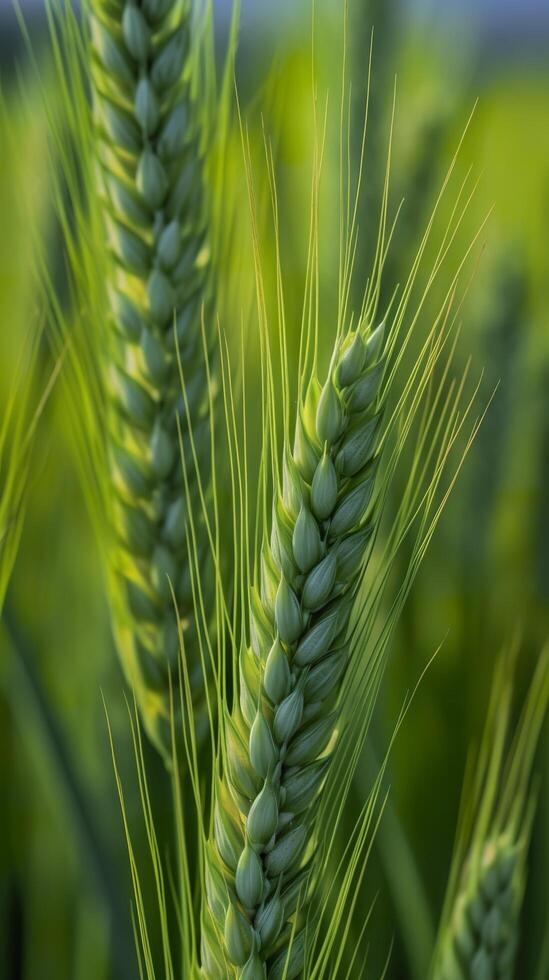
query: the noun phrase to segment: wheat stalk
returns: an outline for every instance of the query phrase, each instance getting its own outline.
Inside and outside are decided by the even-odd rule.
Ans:
[[[199,112],[191,95],[191,4],[185,0],[110,0],[92,0],[90,16],[91,64],[97,156],[97,179],[110,255],[108,281],[110,339],[108,437],[114,499],[113,518],[115,537],[112,558],[122,597],[115,610],[115,628],[122,661],[134,689],[150,736],[168,758],[170,754],[170,677],[177,686],[181,627],[195,714],[203,730],[206,722],[203,673],[198,653],[191,578],[187,557],[187,501],[198,498],[197,475],[210,456],[209,377],[201,330],[202,307],[208,299],[210,264],[203,182],[202,138]],[[202,514],[193,519],[200,567],[207,551]],[[183,432],[184,467],[179,453],[178,420]],[[182,364],[185,392],[181,390],[178,361]],[[172,585],[179,612],[179,624],[175,615]],[[176,689],[172,703],[181,704]]]
[[[313,379],[298,414],[293,452],[286,452],[283,488],[274,501],[271,539],[262,547],[260,588],[252,590],[250,609],[251,648],[243,649],[240,662],[240,703],[226,723],[225,771],[217,792],[214,835],[207,852],[207,906],[203,915],[202,963],[207,976],[261,977],[296,977],[303,967],[304,933],[291,919],[298,905],[305,861],[314,849],[314,805],[325,777],[338,716],[337,697],[347,661],[349,619],[371,532],[370,506],[374,485],[381,416],[378,394],[383,368],[382,351],[384,325],[372,331],[365,326],[350,334],[338,348],[324,388]]]

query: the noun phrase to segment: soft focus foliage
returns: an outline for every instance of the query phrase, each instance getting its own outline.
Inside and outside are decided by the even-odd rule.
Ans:
[[[386,309],[396,285],[405,282],[452,156],[466,128],[452,181],[456,189],[466,182],[460,221],[441,275],[439,302],[472,238],[482,229],[453,304],[458,313],[455,371],[481,375],[479,412],[488,409],[394,632],[368,742],[358,757],[326,877],[334,872],[370,796],[386,803],[364,874],[355,878],[359,923],[369,919],[364,937],[351,931],[352,942],[367,952],[366,975],[425,980],[447,889],[469,748],[480,741],[500,651],[516,637],[515,694],[505,705],[512,734],[549,630],[549,367],[547,226],[549,218],[549,61],[499,46],[497,32],[477,36],[458,21],[448,31],[382,0],[352,0],[345,39],[339,4],[317,3],[314,57],[309,3],[280,18],[244,15],[237,62],[238,99],[244,122],[229,134],[221,165],[230,198],[219,272],[223,309],[223,364],[235,364],[246,347],[247,376],[234,380],[236,394],[246,385],[248,470],[255,475],[264,443],[260,358],[264,335],[254,329],[257,240],[260,244],[262,301],[275,311],[282,281],[287,322],[288,392],[296,391],[304,284],[307,275],[311,186],[315,150],[328,113],[318,198],[322,232],[317,245],[320,373],[324,380],[338,320],[340,227],[339,106],[342,70],[352,86],[349,152],[357,178],[372,24],[376,29],[356,264],[362,290],[375,249],[397,75],[389,211],[393,217],[404,198],[386,264],[379,306]],[[102,558],[78,477],[74,433],[64,386],[52,382],[63,369],[63,351],[50,345],[41,330],[48,317],[48,299],[38,280],[45,264],[62,308],[69,307],[66,258],[51,191],[60,168],[50,144],[44,105],[59,106],[43,10],[31,4],[24,12],[32,41],[32,55],[13,16],[0,11],[0,392],[2,420],[19,390],[20,422],[0,444],[0,516],[9,520],[24,488],[25,520],[21,536],[1,536],[0,601],[8,584],[0,641],[0,977],[28,980],[132,980],[139,976],[130,906],[131,882],[105,717],[106,705],[133,850],[145,896],[157,888],[150,835],[142,819],[142,788],[135,774],[131,702],[111,637]],[[549,869],[549,799],[546,779],[535,783],[537,808],[521,844],[521,880],[524,896],[516,977],[543,980],[549,970],[546,916]],[[171,896],[181,857],[171,824],[172,788],[163,763],[144,738],[140,744],[161,854],[171,872],[164,883],[170,927],[177,934],[177,913]],[[423,264],[428,270],[458,191],[442,200]],[[161,964],[165,925],[153,911],[148,920],[148,942]],[[404,477],[388,485],[388,513],[395,513],[409,489]],[[533,773],[548,772],[549,750],[543,728]],[[242,141],[252,171],[256,227],[252,229]],[[412,557],[404,548],[391,566],[391,585],[403,575]],[[419,324],[425,336],[439,311],[428,296]],[[203,875],[196,853],[185,873]],[[279,247],[272,233],[274,184]],[[371,808],[363,821],[372,829],[379,814]],[[412,365],[419,351],[410,349],[401,371]],[[343,917],[326,902],[322,916]],[[347,961],[341,977],[359,975]],[[276,313],[268,325],[277,344]],[[220,18],[220,52],[227,36]],[[417,278],[415,304],[426,279]],[[313,101],[312,73],[319,84]]]

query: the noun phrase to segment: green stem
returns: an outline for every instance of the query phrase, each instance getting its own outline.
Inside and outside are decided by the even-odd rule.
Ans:
[[[75,768],[62,731],[49,700],[36,666],[35,658],[28,641],[16,620],[14,613],[6,604],[3,615],[4,630],[12,650],[19,696],[29,704],[43,736],[43,744],[46,748],[59,784],[62,789],[71,817],[88,865],[106,905],[110,917],[114,959],[118,978],[122,980],[135,980],[135,950],[127,907],[121,896],[112,857],[108,852],[97,823],[92,804]]]

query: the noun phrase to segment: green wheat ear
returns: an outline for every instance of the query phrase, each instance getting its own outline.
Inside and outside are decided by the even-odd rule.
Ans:
[[[199,499],[198,481],[210,457],[209,402],[212,390],[200,323],[209,292],[210,259],[204,191],[201,116],[191,91],[191,4],[186,0],[92,0],[90,15],[91,62],[98,182],[110,259],[108,263],[108,312],[110,344],[108,378],[108,445],[114,495],[113,521],[116,540],[112,555],[121,601],[116,603],[115,628],[122,662],[135,691],[148,733],[161,751],[170,756],[170,677],[177,687],[181,627],[195,716],[202,730],[207,723],[203,673],[198,652],[191,576],[187,554],[187,500]],[[202,566],[208,548],[201,507],[192,518],[198,546],[198,566]],[[180,456],[178,425],[182,428],[183,464]],[[183,368],[185,393],[181,389],[179,362]],[[176,689],[172,699],[176,706],[182,701]],[[177,623],[172,588],[180,615]]]
[[[384,325],[372,331],[367,325],[351,334],[337,348],[329,375],[322,389],[314,378],[298,414],[293,450],[286,449],[283,488],[274,501],[270,542],[262,544],[260,588],[252,590],[250,609],[251,648],[242,649],[240,665],[240,702],[226,724],[226,767],[217,794],[214,837],[207,852],[207,898],[202,935],[202,958],[206,976],[264,977],[294,978],[303,970],[304,933],[290,922],[298,903],[304,865],[314,846],[313,830],[315,805],[325,777],[338,716],[337,700],[348,657],[348,624],[372,529],[371,509],[380,434],[381,408],[378,396],[383,370]],[[223,954],[230,966],[220,963],[216,930],[223,935]]]
[[[476,796],[469,803],[471,810],[465,812],[455,857],[442,920],[432,976],[434,980],[512,980],[519,941],[519,921],[526,880],[527,853],[534,807],[530,787],[531,766],[541,725],[545,715],[549,693],[549,656],[546,650],[540,658],[520,724],[507,760],[503,756],[512,693],[509,662],[504,663],[495,681],[490,714],[475,782]]]

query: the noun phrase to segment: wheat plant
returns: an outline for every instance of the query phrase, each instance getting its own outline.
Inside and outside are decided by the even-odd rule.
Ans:
[[[519,944],[519,922],[525,886],[528,849],[535,803],[531,782],[532,765],[540,730],[546,714],[549,695],[549,657],[546,649],[541,655],[517,731],[507,756],[505,752],[512,697],[512,675],[511,658],[507,657],[496,675],[483,743],[476,771],[466,792],[463,814],[439,934],[432,975],[437,980],[510,980],[514,976]]]
[[[152,738],[165,751],[169,743],[169,676],[176,685],[180,631],[182,627],[196,714],[204,722],[204,681],[191,619],[192,592],[186,552],[187,500],[199,494],[188,429],[190,425],[200,461],[209,456],[209,377],[200,324],[208,299],[210,256],[203,178],[203,135],[191,88],[191,6],[186,2],[105,3],[94,0],[90,15],[94,117],[97,136],[98,180],[110,257],[108,282],[110,339],[108,438],[115,507],[116,549],[113,560],[126,597],[127,615],[119,615],[115,624],[120,652]],[[186,494],[185,475],[179,453],[178,418],[181,426],[189,486]],[[185,400],[182,395],[178,360],[184,365]],[[198,527],[200,558],[208,546]],[[174,611],[174,599],[178,607],[179,627]]]
[[[387,389],[382,386],[384,326],[360,328],[341,337],[324,387],[312,379],[303,403],[298,406],[295,441],[286,445],[280,488],[274,498],[269,536],[263,536],[257,585],[251,587],[249,609],[249,642],[243,637],[239,648],[238,701],[229,715],[224,701],[220,777],[215,787],[212,832],[205,841],[201,954],[202,974],[208,977],[331,977],[338,939],[348,902],[353,905],[353,883],[375,818],[378,784],[360,817],[340,864],[335,857],[335,838],[383,672],[389,638],[414,575],[414,568],[434,529],[426,517],[447,453],[446,439],[457,421],[453,411],[439,405],[448,428],[427,425],[419,441],[430,435],[436,448],[433,483],[421,503],[425,474],[412,471],[395,525],[395,538],[369,580],[368,565],[379,524],[379,507],[390,477],[383,471],[380,492],[375,490],[375,471],[382,466],[382,449],[387,433],[382,418]],[[374,624],[389,570],[417,505],[427,507],[424,524],[413,547],[409,574],[376,643]],[[422,391],[431,371],[415,369],[411,381]],[[420,399],[409,410],[419,411]]]
[[[208,730],[206,678],[210,666],[203,661],[197,640],[189,552],[199,564],[204,582],[202,616],[211,625],[215,586],[202,567],[211,552],[202,513],[211,496],[212,409],[217,385],[214,341],[218,299],[212,269],[223,245],[224,228],[216,217],[223,195],[223,140],[228,118],[234,32],[228,43],[225,71],[218,86],[213,77],[211,9],[195,10],[187,0],[115,3],[94,0],[85,8],[83,21],[54,1],[48,8],[60,106],[45,101],[50,123],[54,206],[62,230],[70,299],[63,305],[44,267],[43,276],[51,308],[50,333],[57,351],[69,348],[65,387],[82,485],[105,554],[107,586],[117,644],[126,676],[137,698],[147,732],[167,763],[171,758],[170,699],[177,712],[181,706],[179,661],[182,642],[185,649],[186,679],[193,693],[189,709],[194,734],[201,743]]]
[[[325,776],[328,749],[337,725],[337,696],[346,667],[348,647],[345,641],[356,587],[372,531],[370,511],[382,412],[377,395],[383,366],[383,324],[373,331],[362,324],[339,349],[322,391],[314,380],[299,411],[294,447],[285,460],[284,490],[274,501],[271,538],[261,548],[261,589],[253,592],[250,616],[251,649],[243,648],[240,661],[240,703],[227,725],[226,783],[218,790],[214,839],[207,872],[209,911],[223,931],[227,957],[245,978],[263,975],[264,963],[270,960],[270,976],[296,976],[303,966],[303,936],[296,934],[290,963],[276,957],[277,941],[287,928],[293,906],[286,893],[289,887],[297,897],[295,881],[310,850],[314,824],[314,804]],[[206,930],[202,944],[207,972],[212,972]],[[234,901],[228,896],[234,873]],[[223,868],[233,874],[222,880]]]

